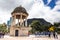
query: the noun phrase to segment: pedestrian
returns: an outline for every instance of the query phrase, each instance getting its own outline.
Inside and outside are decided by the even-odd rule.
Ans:
[[[55,39],[55,32],[53,32],[53,35]]]
[[[58,35],[56,31],[55,33],[55,38],[57,38],[58,40]]]
[[[51,37],[51,34],[50,31],[48,36]]]

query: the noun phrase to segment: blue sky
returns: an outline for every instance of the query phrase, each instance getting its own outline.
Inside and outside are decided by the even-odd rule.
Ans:
[[[7,22],[10,18],[11,17],[11,13],[14,9],[15,8],[21,5],[27,10],[28,14],[29,14],[28,19],[31,18],[43,18],[47,21],[51,23],[58,22],[60,22],[60,0],[0,0],[0,23],[6,22],[7,24]]]
[[[51,0],[49,4],[47,4],[48,2],[48,0],[43,0],[44,4],[52,8],[50,9],[52,9],[56,6],[56,2],[59,0]]]

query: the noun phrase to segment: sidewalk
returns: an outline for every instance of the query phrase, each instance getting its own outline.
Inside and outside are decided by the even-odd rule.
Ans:
[[[60,40],[60,35],[58,36],[59,38],[58,39],[51,37],[52,38],[46,37],[10,37],[8,36],[7,38],[7,36],[4,38],[0,38],[0,40]]]

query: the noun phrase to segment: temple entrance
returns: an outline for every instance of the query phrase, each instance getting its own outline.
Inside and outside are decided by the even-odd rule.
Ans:
[[[15,30],[15,36],[18,36],[18,30]]]

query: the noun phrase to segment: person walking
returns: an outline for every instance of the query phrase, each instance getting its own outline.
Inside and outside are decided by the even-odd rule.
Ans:
[[[58,35],[56,31],[55,33],[55,38],[57,38],[58,40]]]
[[[57,32],[53,32],[54,39],[55,38],[57,38],[58,40]]]
[[[53,32],[53,36],[55,39],[55,32]]]
[[[47,36],[51,37],[51,32],[47,33],[50,35]]]

